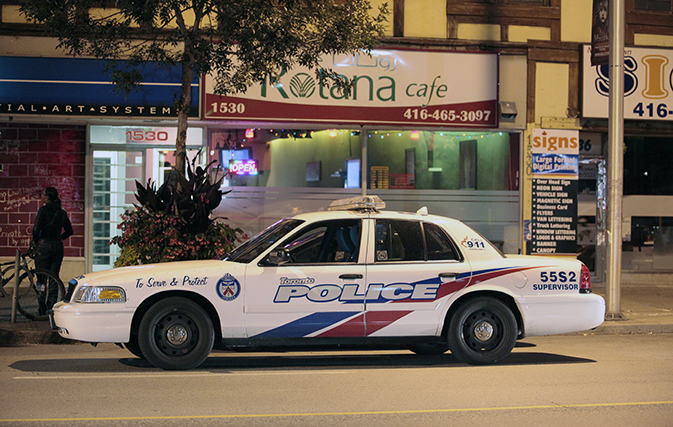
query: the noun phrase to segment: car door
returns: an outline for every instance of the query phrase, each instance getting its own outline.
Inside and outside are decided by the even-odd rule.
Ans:
[[[364,297],[365,281],[364,251],[360,251],[362,236],[362,220],[350,218],[320,221],[309,224],[297,230],[288,238],[280,242],[270,253],[283,249],[288,258],[278,265],[273,265],[268,255],[259,263],[249,265],[246,275],[246,298],[245,307],[246,329],[248,337],[263,338],[336,337],[364,337]]]
[[[440,333],[446,304],[450,295],[468,284],[471,276],[471,268],[447,233],[439,226],[429,222],[395,219],[375,219],[369,235],[374,240],[374,252],[367,259],[367,296],[365,300],[365,320],[366,336],[419,336],[436,335]]]

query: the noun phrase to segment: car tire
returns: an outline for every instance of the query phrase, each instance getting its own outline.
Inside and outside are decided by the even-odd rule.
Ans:
[[[214,332],[211,319],[198,304],[191,300],[179,297],[171,297],[159,301],[149,308],[143,317],[139,325],[138,340],[140,351],[150,363],[160,368],[168,370],[181,370],[194,368],[202,364],[211,352],[214,342]]]
[[[510,354],[516,342],[518,329],[516,320],[510,308],[500,300],[492,297],[480,297],[471,300],[459,307],[450,320],[447,336],[448,343],[452,354],[461,361],[477,365],[495,364],[501,361]]]
[[[140,349],[140,348],[138,340],[138,335],[134,333],[131,333],[130,339],[128,343],[124,343],[124,347],[131,353],[135,356],[141,359],[145,359],[145,357]]]
[[[445,353],[449,348],[447,343],[421,343],[419,344],[408,345],[407,349],[418,355],[423,355],[427,356],[434,355],[440,355]]]

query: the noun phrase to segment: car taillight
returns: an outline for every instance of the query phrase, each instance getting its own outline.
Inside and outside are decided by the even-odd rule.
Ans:
[[[581,269],[580,286],[580,293],[591,293],[591,283],[590,272],[587,266],[583,264],[582,265]]]

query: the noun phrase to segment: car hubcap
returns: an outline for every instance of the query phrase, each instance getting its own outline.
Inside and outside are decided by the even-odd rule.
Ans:
[[[188,331],[181,325],[173,325],[167,330],[166,337],[169,343],[173,345],[178,346],[182,344],[187,340],[188,336]]]
[[[156,325],[154,337],[155,342],[158,349],[167,356],[174,357],[178,357],[186,355],[192,352],[197,345],[199,334],[198,328],[193,320],[185,314],[181,313],[172,313],[162,318]]]
[[[494,330],[493,326],[489,323],[485,321],[480,321],[482,322],[478,322],[474,329],[474,334],[477,339],[481,341],[488,341],[493,335]]]
[[[475,351],[489,351],[494,349],[501,343],[503,327],[501,319],[493,313],[487,310],[480,310],[472,313],[468,316],[463,324],[462,331],[462,336],[465,343],[468,347]]]

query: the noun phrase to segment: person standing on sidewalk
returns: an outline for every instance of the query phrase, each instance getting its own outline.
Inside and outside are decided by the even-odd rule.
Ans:
[[[53,187],[46,187],[42,194],[42,202],[45,204],[38,210],[34,226],[32,232],[32,237],[36,251],[34,259],[36,268],[50,270],[56,277],[60,277],[60,270],[64,255],[64,248],[63,241],[73,234],[73,229],[67,213],[61,206],[61,201],[59,198],[57,190]]]

